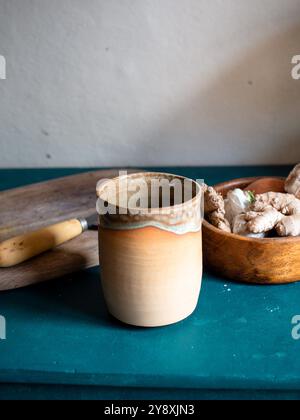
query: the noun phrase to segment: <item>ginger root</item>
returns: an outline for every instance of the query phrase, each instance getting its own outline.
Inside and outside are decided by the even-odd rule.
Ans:
[[[217,211],[225,212],[225,205],[224,200],[221,194],[217,193],[217,191],[212,187],[205,186],[204,196],[205,202],[205,214],[208,214]]]
[[[254,196],[250,193],[238,189],[228,193],[226,200],[213,187],[204,186],[205,215],[207,219],[211,224],[225,232],[231,232],[245,236],[249,236],[263,238],[265,234],[275,229],[279,236],[300,236],[300,164],[298,164],[290,174],[285,183],[285,189],[286,193],[268,192]]]
[[[231,233],[231,230],[230,225],[225,216],[222,212],[216,211],[211,213],[210,213],[208,217],[211,224],[221,230],[225,232]]]
[[[231,228],[229,223],[225,216],[225,205],[224,200],[221,194],[217,193],[217,192],[214,188],[204,185],[204,207],[205,215],[209,222],[214,226],[225,232],[231,233]]]
[[[249,222],[249,213],[247,214],[243,214],[237,215],[234,219],[232,229],[234,234],[235,234],[243,236],[261,239],[265,237],[265,233],[264,232],[257,234],[250,232],[248,224]],[[257,216],[257,213],[253,213],[253,218]]]
[[[276,210],[284,215],[290,216],[288,215],[300,214],[300,200],[295,197],[294,195],[290,194],[278,193],[271,192],[263,194],[257,195],[254,204],[253,202],[252,210],[256,212],[263,212],[267,208],[271,206]]]
[[[284,217],[284,215],[272,207],[268,207],[262,212],[257,213],[255,212],[249,212],[246,216],[246,220],[248,220],[247,226],[250,232],[257,234],[268,232],[274,229],[278,224]]]
[[[300,199],[300,164],[298,164],[293,170],[290,174],[286,180],[285,184],[285,188],[286,192],[292,194],[296,196],[296,198]]]
[[[264,231],[269,231],[275,228],[279,236],[300,236],[300,164],[296,166],[287,179],[285,185],[286,194],[282,193],[269,192],[264,194],[256,195],[255,200],[252,206],[252,210],[258,213],[256,217],[249,221],[248,226],[249,230],[255,233],[258,233]]]
[[[291,236],[293,237],[300,236],[300,214],[296,214],[298,215],[287,216],[285,217],[277,224],[276,229],[278,235],[282,237]]]

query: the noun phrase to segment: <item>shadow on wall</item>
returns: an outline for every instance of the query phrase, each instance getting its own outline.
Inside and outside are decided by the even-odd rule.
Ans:
[[[300,161],[300,81],[293,80],[291,73],[293,66],[291,62],[293,56],[300,53],[300,25],[276,36],[238,57],[237,61],[224,71],[220,68],[218,76],[210,86],[194,95],[189,102],[185,104],[158,128],[149,133],[146,146],[149,150],[143,152],[150,157],[154,147],[159,148],[161,157],[167,165],[177,157],[182,156],[181,164],[204,164],[201,154],[206,147],[205,157],[209,157],[208,164],[218,160],[220,164],[227,161],[231,164],[245,163],[262,164],[286,164]],[[195,161],[191,162],[190,155],[187,144],[194,148]],[[172,144],[168,141],[163,139],[172,139]],[[215,153],[220,154],[217,159]]]

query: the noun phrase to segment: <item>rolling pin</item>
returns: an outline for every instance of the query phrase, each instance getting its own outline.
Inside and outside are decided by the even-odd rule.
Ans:
[[[93,229],[97,228],[96,221],[98,215],[94,215],[89,218],[80,218],[62,222],[36,231],[31,232],[12,238],[0,243],[0,268],[9,268],[15,266],[54,248],[67,242],[77,237],[89,229]]]

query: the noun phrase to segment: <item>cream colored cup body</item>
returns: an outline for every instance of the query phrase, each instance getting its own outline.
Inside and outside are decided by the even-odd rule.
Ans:
[[[137,224],[137,217],[125,219],[121,218],[125,223],[108,226],[106,221],[100,216],[99,242],[100,252],[100,262],[102,283],[105,299],[109,310],[112,315],[124,323],[142,327],[154,327],[168,325],[182,320],[191,315],[196,308],[201,287],[202,271],[202,241],[201,222],[197,229],[182,231],[181,223],[186,226],[195,226],[189,219],[197,214],[190,209],[191,204],[183,203],[182,206],[188,206],[188,212],[178,219],[178,224],[173,231],[172,226],[164,227],[163,223],[169,224],[165,216],[161,220],[148,218],[148,223]],[[201,191],[196,190],[193,205],[195,211],[200,211]],[[140,176],[150,177],[154,174],[144,174]],[[101,197],[101,190],[97,193]]]

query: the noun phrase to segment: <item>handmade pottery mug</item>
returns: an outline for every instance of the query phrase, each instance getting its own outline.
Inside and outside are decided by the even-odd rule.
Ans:
[[[154,327],[172,324],[184,319],[193,313],[197,305],[201,287],[202,275],[202,188],[197,182],[178,176],[159,173],[139,173],[99,182],[97,189],[98,200],[97,209],[100,216],[99,235],[100,262],[102,283],[105,299],[110,313],[124,323],[142,327]]]

